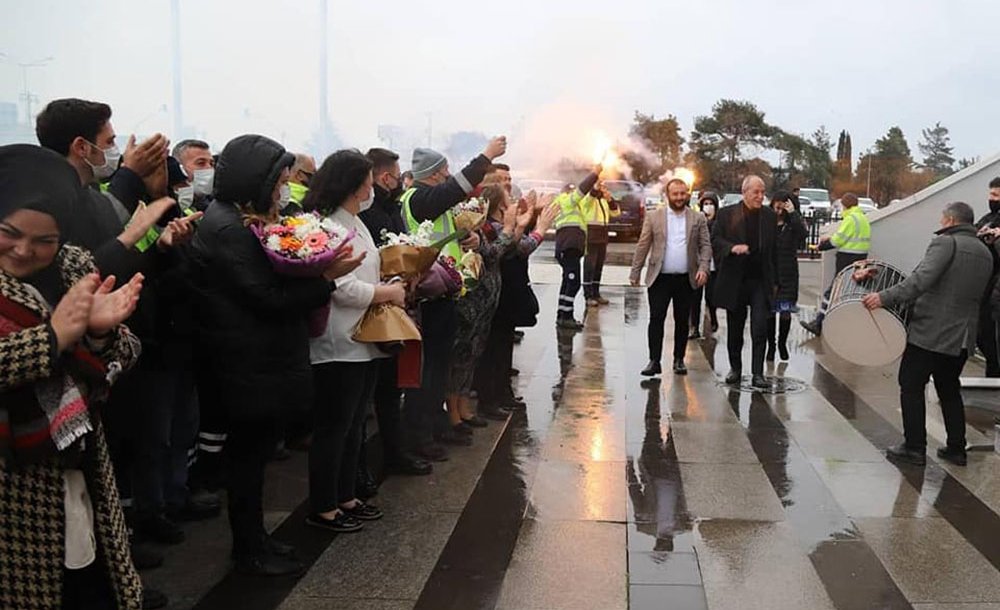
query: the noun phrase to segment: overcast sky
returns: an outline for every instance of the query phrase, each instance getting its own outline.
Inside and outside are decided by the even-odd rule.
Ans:
[[[462,130],[512,134],[511,152],[545,138],[558,143],[561,135],[529,137],[525,130],[542,131],[554,116],[625,134],[634,111],[677,116],[687,137],[695,116],[706,113],[722,96],[750,100],[767,113],[767,120],[793,132],[810,133],[822,123],[835,138],[841,128],[851,131],[856,156],[893,125],[901,126],[916,157],[920,130],[940,121],[950,129],[957,157],[1000,153],[1000,73],[997,50],[1000,3],[995,0],[690,0],[680,3],[658,0],[544,0],[361,2],[329,0],[330,116],[344,143],[362,148],[379,144],[378,125],[399,125],[423,134],[430,115],[437,146],[446,133]],[[302,147],[318,126],[319,0],[180,0],[184,121],[220,148],[233,135],[255,130],[283,140],[290,149]],[[29,85],[42,101],[73,95],[111,103],[118,133],[171,131],[170,0],[0,0],[4,22],[0,51],[0,101],[16,101],[23,86],[18,62],[53,56],[47,67],[29,71]]]

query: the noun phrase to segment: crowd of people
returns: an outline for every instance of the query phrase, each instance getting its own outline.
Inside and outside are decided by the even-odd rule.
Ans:
[[[365,423],[374,406],[386,475],[428,475],[458,447],[472,445],[475,431],[525,406],[512,389],[512,355],[519,328],[534,325],[539,308],[528,280],[528,260],[560,212],[549,200],[515,194],[509,167],[496,161],[506,152],[506,138],[497,136],[467,166],[453,173],[444,155],[430,149],[414,150],[410,172],[401,173],[398,153],[384,149],[337,151],[318,164],[259,134],[233,138],[216,156],[206,142],[186,139],[173,145],[161,134],[118,148],[109,105],[75,98],[50,102],[37,117],[37,145],[0,147],[0,488],[0,608],[152,608],[167,604],[164,594],[142,587],[139,571],[164,562],[159,547],[184,541],[183,522],[216,518],[227,505],[235,570],[256,576],[301,573],[295,549],[269,536],[264,527],[262,499],[266,463],[296,449],[308,451],[309,525],[338,533],[357,532],[384,513],[369,501],[378,488],[365,463]],[[464,294],[423,292],[417,281],[390,281],[380,276],[380,248],[390,234],[414,233],[429,221],[435,241],[456,232],[452,208],[474,196],[484,204],[484,222],[441,247],[454,260],[476,251],[483,261],[480,277]],[[266,255],[255,229],[307,211],[349,229],[353,237],[314,278],[280,273]],[[356,341],[353,333],[370,307],[384,303],[405,308],[421,328],[422,341],[416,382],[402,389],[399,345]],[[329,312],[320,333],[311,333],[306,320],[325,307]]]

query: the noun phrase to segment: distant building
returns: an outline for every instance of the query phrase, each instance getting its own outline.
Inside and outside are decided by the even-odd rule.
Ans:
[[[37,144],[37,139],[35,133],[34,127],[19,120],[21,115],[17,104],[13,102],[0,102],[0,145],[19,143],[28,143]]]

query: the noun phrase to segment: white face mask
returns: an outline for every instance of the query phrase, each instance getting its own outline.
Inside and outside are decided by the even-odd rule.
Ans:
[[[374,189],[371,190],[367,199],[360,202],[359,207],[360,212],[363,212],[369,209],[373,205],[374,199]]]
[[[280,208],[283,209],[287,207],[290,201],[290,188],[287,183],[283,184],[279,187],[279,199],[278,203]]]
[[[190,209],[193,204],[195,192],[194,191],[194,187],[189,186],[187,187],[179,187],[176,191],[178,206],[183,210]]]
[[[92,164],[85,157],[85,160],[92,170],[96,179],[101,180],[108,178],[116,171],[122,155],[117,146],[113,145],[107,149],[101,149],[95,145],[90,144],[102,152],[104,156],[104,163],[98,167]]]
[[[206,169],[200,169],[194,170],[192,178],[192,185],[194,189],[194,193],[198,195],[209,196],[212,194],[214,183],[214,169],[210,168]]]
[[[710,214],[714,213],[715,209],[715,205],[707,204],[703,206],[703,210],[706,214]]]

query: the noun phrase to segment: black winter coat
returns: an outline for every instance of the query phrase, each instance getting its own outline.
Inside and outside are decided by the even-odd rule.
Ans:
[[[808,231],[799,213],[795,212],[787,216],[785,223],[778,226],[776,241],[776,259],[777,281],[776,300],[797,303],[799,287],[798,251],[808,235]]]
[[[220,199],[210,204],[198,228],[192,246],[192,278],[198,301],[198,347],[211,370],[204,372],[217,382],[220,398],[231,418],[238,420],[268,419],[284,415],[290,409],[305,408],[312,400],[312,381],[305,313],[329,303],[331,287],[321,278],[304,279],[281,276],[274,271],[257,238],[244,224],[241,212],[232,201],[221,198],[236,194],[260,206],[265,192],[270,193],[274,185],[272,179],[291,159],[278,144],[261,139],[233,149],[234,140],[223,153],[216,173],[215,192]]]
[[[717,263],[717,278],[715,284],[715,306],[729,310],[738,309],[740,300],[740,290],[745,274],[745,265],[749,257],[745,255],[734,255],[731,251],[733,246],[747,243],[744,215],[745,206],[742,201],[738,204],[726,207],[718,211],[712,231],[712,245]],[[769,302],[773,302],[777,274],[776,269],[776,214],[767,206],[760,209],[760,258],[762,265],[761,276]]]
[[[375,198],[371,207],[358,215],[365,225],[377,245],[383,246],[382,231],[399,234],[408,232],[406,224],[402,217],[401,206],[397,200],[393,199],[388,191],[377,185],[374,187]]]

